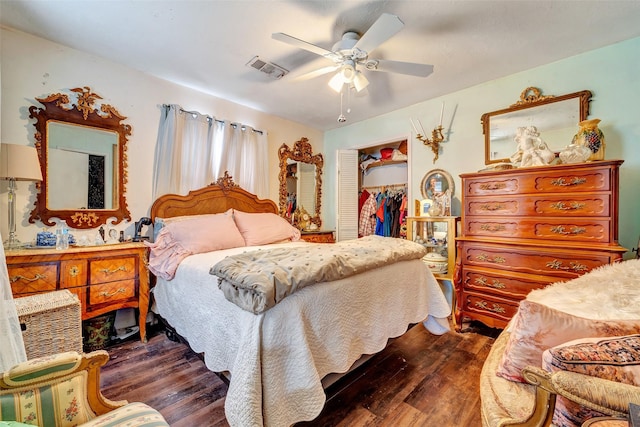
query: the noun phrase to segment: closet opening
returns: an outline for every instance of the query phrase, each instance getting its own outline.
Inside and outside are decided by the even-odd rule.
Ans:
[[[358,150],[358,165],[359,169],[358,178],[359,195],[358,206],[358,238],[373,234],[388,237],[406,238],[406,218],[408,214],[408,199],[407,195],[408,179],[408,169],[407,140],[403,139],[397,141],[369,147]]]

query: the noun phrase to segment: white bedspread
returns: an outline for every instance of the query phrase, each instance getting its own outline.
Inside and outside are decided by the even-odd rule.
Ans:
[[[217,286],[217,278],[209,274],[210,267],[225,256],[246,251],[252,248],[237,248],[190,256],[181,263],[172,282],[159,279],[154,291],[158,312],[186,339],[195,352],[203,353],[206,366],[214,372],[230,371],[231,380],[225,403],[226,418],[231,426],[290,426],[296,422],[314,419],[324,406],[325,396],[320,379],[332,372],[346,372],[361,355],[379,352],[386,346],[388,338],[402,336],[409,324],[424,321],[427,327],[433,323],[426,321],[428,315],[439,319],[433,332],[442,334],[443,319],[450,315],[450,309],[437,282],[421,260],[405,261],[356,275],[346,279],[312,285],[292,294],[268,311],[257,315],[241,309],[227,300]],[[293,247],[309,244],[304,242],[268,245],[274,247],[287,245]]]

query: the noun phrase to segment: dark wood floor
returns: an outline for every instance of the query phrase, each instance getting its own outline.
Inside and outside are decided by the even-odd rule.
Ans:
[[[417,324],[401,337],[395,340],[382,352],[373,357],[368,363],[348,375],[327,390],[328,399],[323,411],[315,421],[296,424],[296,427],[317,426],[435,426],[477,427],[481,425],[479,407],[479,374],[484,360],[499,331],[486,328],[479,324],[465,325],[464,333],[450,332],[441,336],[430,335],[421,324]],[[148,343],[144,344],[134,339],[108,347],[111,359],[102,372],[102,390],[108,398],[144,402],[160,411],[173,427],[187,427],[228,426],[224,414],[224,403],[227,385],[213,373],[207,370],[199,356],[195,354],[184,344],[171,342],[159,328],[151,331]]]

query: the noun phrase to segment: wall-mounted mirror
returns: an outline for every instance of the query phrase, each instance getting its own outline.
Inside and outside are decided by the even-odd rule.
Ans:
[[[425,200],[430,200],[432,204],[437,208],[435,216],[451,216],[451,202],[455,192],[455,183],[451,175],[446,171],[442,169],[434,169],[427,172],[424,176],[421,182],[421,194]]]
[[[93,228],[105,223],[108,218],[114,218],[114,224],[130,217],[125,198],[126,170],[127,163],[126,150],[127,136],[131,134],[131,126],[120,122],[126,118],[122,116],[109,104],[102,104],[99,111],[94,106],[95,101],[102,98],[87,87],[70,89],[78,96],[75,104],[70,101],[69,95],[58,93],[37,99],[45,108],[29,107],[30,118],[35,118],[35,138],[43,176],[36,202],[29,219],[33,224],[37,219],[50,226],[56,225],[52,218],[64,219],[69,227],[81,229]]]
[[[483,114],[481,118],[485,140],[485,164],[509,162],[509,157],[517,151],[517,144],[514,140],[518,127],[535,126],[540,133],[540,136],[556,154],[571,143],[573,137],[578,129],[578,123],[588,117],[590,99],[592,95],[590,91],[583,91],[560,96],[542,95],[540,89],[533,87],[528,87],[521,93],[519,101],[507,108]]]
[[[283,144],[279,149],[279,165],[280,169],[279,178],[280,187],[279,192],[279,214],[297,226],[297,220],[294,213],[297,208],[304,208],[310,215],[310,222],[320,228],[322,223],[320,215],[321,209],[322,179],[323,155],[319,154],[313,155],[312,147],[307,138],[303,137],[293,145],[293,149],[289,148],[287,144]]]

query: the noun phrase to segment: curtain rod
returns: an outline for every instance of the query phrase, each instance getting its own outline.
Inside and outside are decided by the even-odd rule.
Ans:
[[[199,112],[186,110],[181,107],[179,107],[181,112],[192,114],[196,114],[201,115]],[[223,120],[215,119],[215,118],[208,115],[204,115],[208,118],[207,119],[216,121],[216,122],[224,124],[226,122]],[[241,124],[235,123],[230,123],[230,125],[234,127],[241,126],[241,129],[246,127],[247,126]],[[258,133],[262,135],[263,131],[255,129],[252,129],[252,131]],[[171,105],[167,104],[163,104],[164,107],[168,107]]]

